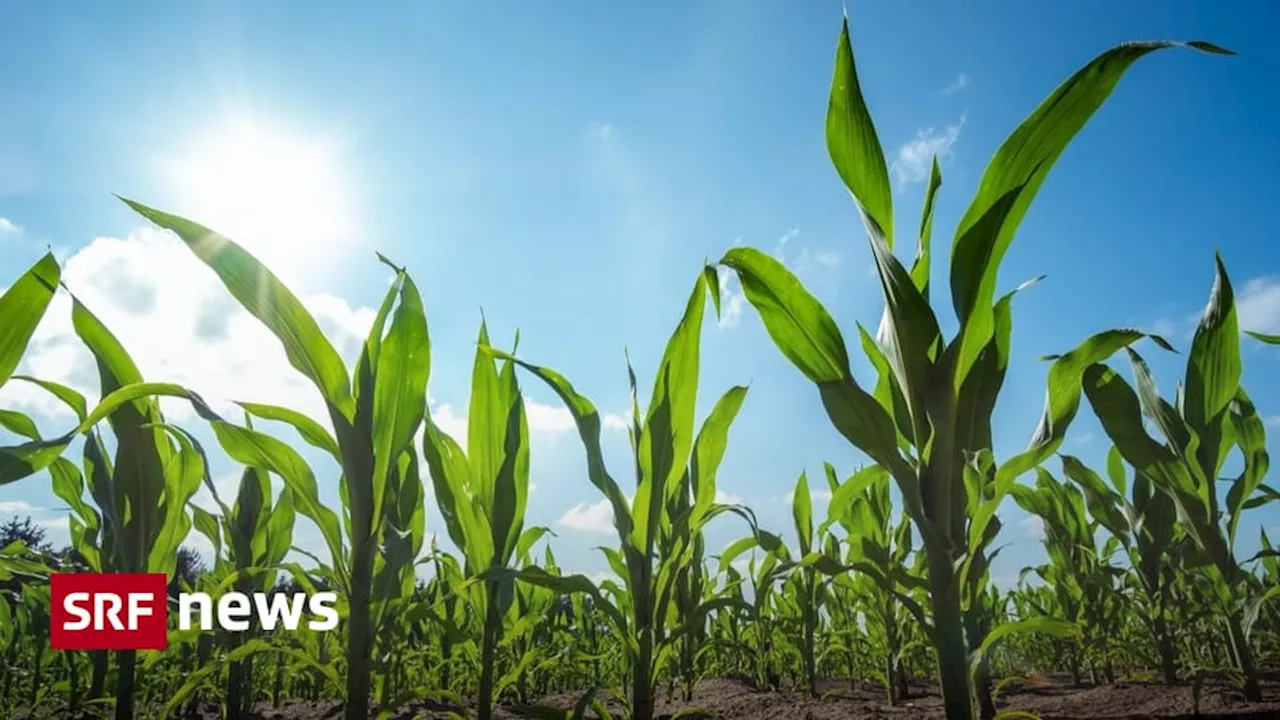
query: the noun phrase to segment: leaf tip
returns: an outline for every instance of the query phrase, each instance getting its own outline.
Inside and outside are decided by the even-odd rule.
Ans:
[[[1206,41],[1194,40],[1185,43],[1187,46],[1207,53],[1228,56],[1237,56],[1237,52],[1228,48],[1212,43]]]

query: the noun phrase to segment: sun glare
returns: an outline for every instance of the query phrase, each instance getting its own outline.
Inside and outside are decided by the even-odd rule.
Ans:
[[[346,194],[336,163],[334,148],[325,141],[305,138],[251,121],[239,121],[219,130],[195,145],[193,151],[174,168],[177,207],[184,215],[227,236],[266,262],[273,271],[291,276],[307,273],[336,258],[352,239]]]

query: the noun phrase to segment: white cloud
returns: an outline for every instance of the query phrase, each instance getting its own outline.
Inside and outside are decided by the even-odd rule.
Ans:
[[[575,424],[572,414],[567,407],[560,405],[546,405],[535,402],[525,397],[525,407],[530,433],[536,433],[558,435],[575,428]]]
[[[432,422],[457,442],[465,451],[467,443],[468,431],[468,425],[466,416],[457,414],[450,403],[438,403],[428,394],[428,401],[429,412]],[[425,471],[425,462],[423,466]]]
[[[969,76],[965,73],[961,72],[948,87],[943,90],[943,93],[949,95],[964,89],[969,83]]]
[[[9,500],[7,501],[0,501],[0,513],[16,513],[39,512],[43,509],[34,506],[22,500]]]
[[[7,234],[17,234],[21,232],[22,228],[14,223],[6,217],[0,217],[0,235]]]
[[[1019,521],[1019,525],[1030,536],[1040,539],[1044,538],[1044,528],[1043,519],[1037,515],[1028,515]]]
[[[63,515],[59,517],[42,520],[36,523],[47,530],[58,531],[68,531],[70,526],[70,515]]]
[[[611,571],[600,571],[587,576],[597,587],[601,586],[604,581],[610,581],[620,586],[625,584],[624,580]]]
[[[842,259],[838,253],[830,252],[819,252],[814,255],[814,261],[821,266],[828,268],[833,268],[837,266],[841,263]]]
[[[721,266],[717,266],[717,273],[721,298],[721,313],[717,324],[720,329],[736,327],[739,323],[747,302],[737,275],[731,269]]]
[[[1264,423],[1269,426],[1276,427],[1280,427],[1280,415],[1273,415],[1271,416],[1264,417]]]
[[[744,500],[741,496],[717,489],[714,498],[714,502],[720,504],[742,504]]]
[[[632,415],[631,410],[621,414],[615,413],[605,413],[602,422],[604,428],[608,430],[625,432],[631,427],[632,421]]]
[[[963,114],[958,122],[948,126],[941,132],[937,132],[933,127],[918,131],[915,138],[899,147],[890,169],[899,186],[926,180],[929,175],[933,159],[936,155],[940,159],[951,156],[965,120]]]
[[[557,524],[569,529],[606,534],[611,534],[615,532],[612,508],[607,498],[593,503],[584,501],[572,507],[557,520]]]
[[[780,237],[777,241],[774,254],[779,261],[784,261],[785,248],[788,243],[799,235],[800,229],[797,227],[789,230]]]
[[[215,275],[176,239],[157,229],[140,229],[122,238],[100,237],[71,255],[64,264],[63,281],[124,345],[147,380],[178,383],[199,393],[218,411],[238,415],[232,400],[249,400],[286,406],[319,418],[326,415],[318,390],[288,364],[281,343],[232,299]],[[58,294],[32,340],[20,371],[71,386],[95,400],[98,383],[94,360],[75,335],[71,325],[69,296]],[[353,307],[342,299],[322,293],[300,297],[340,354],[353,361],[374,316],[372,308]],[[3,403],[50,416],[70,417],[62,405],[47,394],[24,383],[8,383],[0,392]],[[188,403],[163,399],[163,406],[172,421],[191,417]]]
[[[1239,328],[1245,330],[1280,335],[1280,276],[1263,276],[1250,279],[1241,287],[1237,287],[1235,297]],[[1160,318],[1150,324],[1151,332],[1172,340],[1191,341],[1203,315],[1203,307],[1178,319]]]
[[[1239,324],[1242,329],[1273,334],[1280,333],[1280,276],[1251,278],[1238,293],[1236,299]]]

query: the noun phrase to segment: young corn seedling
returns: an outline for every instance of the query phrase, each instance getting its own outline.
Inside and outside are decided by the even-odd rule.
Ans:
[[[230,586],[231,590],[249,595],[266,592],[275,585],[276,572],[272,569],[280,566],[292,545],[295,514],[291,490],[283,489],[272,506],[270,475],[265,469],[249,467],[242,472],[234,504],[227,507],[211,480],[205,483],[221,513],[220,519],[193,504],[194,528],[209,540],[214,549],[214,567],[209,580],[221,587]],[[249,715],[255,693],[253,683],[254,665],[252,656],[232,662],[228,670],[225,693],[228,720],[239,720]],[[254,638],[260,629],[252,627],[248,632],[229,634],[228,647],[232,651]]]
[[[588,592],[597,607],[604,612],[623,647],[628,673],[628,689],[615,694],[625,702],[627,714],[637,720],[649,720],[654,716],[658,663],[673,639],[666,624],[678,573],[690,563],[697,538],[708,521],[731,507],[714,503],[714,477],[727,443],[728,430],[745,397],[746,387],[734,386],[721,397],[695,437],[695,409],[701,333],[707,292],[716,288],[714,275],[701,272],[683,315],[662,357],[647,415],[641,415],[635,396],[635,374],[630,372],[633,401],[631,436],[637,485],[631,502],[605,466],[600,442],[601,420],[595,406],[555,371],[516,360],[518,364],[548,384],[572,412],[587,455],[589,481],[609,500],[621,548],[606,551],[606,557],[625,585],[606,597],[585,575],[559,577],[531,567],[518,572],[520,579],[564,592]],[[672,495],[699,488],[689,513],[680,523],[669,513]],[[661,538],[668,537],[668,551],[659,553]],[[503,359],[515,359],[509,354],[489,350]]]
[[[91,566],[97,565],[111,572],[173,574],[178,548],[193,523],[185,508],[206,473],[203,456],[183,432],[166,424],[155,398],[140,396],[116,403],[103,402],[91,417],[84,417],[85,400],[71,390],[51,384],[41,384],[71,407],[82,420],[76,431],[56,440],[34,442],[8,450],[15,471],[30,473],[50,464],[56,494],[68,501],[76,520],[72,535],[81,541],[78,549]],[[72,296],[72,323],[76,334],[93,355],[98,368],[101,398],[128,386],[141,386],[144,381],[137,367],[118,340],[79,300]],[[136,650],[117,650],[116,718],[134,718]],[[86,433],[84,452],[89,491],[97,508],[96,512],[81,500],[82,477],[76,467],[59,455],[74,436]],[[101,419],[108,420],[115,442],[113,457],[94,426]],[[100,555],[93,541],[97,527],[101,527]]]
[[[932,202],[941,183],[936,161],[926,197],[915,259],[909,270],[894,256],[894,217],[891,188],[883,150],[866,106],[855,68],[846,21],[840,33],[827,119],[827,144],[834,166],[861,211],[886,304],[876,340],[864,334],[864,348],[878,372],[878,383],[870,393],[854,379],[844,339],[828,312],[779,261],[752,247],[731,249],[719,263],[734,272],[779,350],[818,388],[822,404],[837,431],[893,476],[922,541],[927,560],[934,625],[931,631],[948,720],[970,720],[972,704],[960,565],[971,561],[973,537],[990,542],[985,525],[992,517],[973,504],[964,479],[970,457],[991,448],[991,416],[1007,367],[1012,327],[1011,292],[996,300],[997,271],[1017,229],[1054,162],[1107,97],[1127,68],[1149,52],[1181,44],[1168,42],[1127,43],[1101,54],[1064,83],[1008,137],[987,167],[976,195],[960,222],[951,251],[951,300],[960,327],[951,341],[944,337],[930,297]],[[1021,475],[1055,451],[1078,408],[1082,370],[1141,338],[1142,332],[1114,329],[1092,337],[1050,367],[1045,413],[1028,449],[996,468],[991,467],[997,499]],[[1204,42],[1185,45],[1208,52],[1228,52]]]
[[[1093,669],[1102,661],[1107,670],[1108,679],[1113,681],[1114,675],[1108,655],[1117,637],[1122,611],[1128,610],[1116,582],[1125,571],[1110,564],[1109,559],[1120,542],[1111,537],[1102,549],[1097,548],[1095,539],[1100,525],[1086,513],[1084,494],[1077,488],[1059,481],[1042,468],[1038,468],[1035,488],[1021,485],[1013,487],[1013,497],[1020,507],[1041,519],[1044,532],[1043,544],[1050,562],[1036,567],[1036,572],[1056,593],[1064,619],[1079,623],[1083,629],[1083,650]]]
[[[906,680],[900,657],[902,647],[899,593],[925,586],[924,579],[909,572],[907,560],[913,551],[910,520],[904,515],[894,524],[890,496],[890,477],[884,469],[873,465],[861,470],[843,483],[836,483],[834,469],[828,466],[828,478],[832,488],[832,500],[828,505],[827,524],[838,524],[846,533],[844,563],[868,581],[864,585],[869,602],[868,614],[880,624],[884,638],[884,674],[888,703],[894,705],[905,698]]]
[[[174,452],[158,440],[166,434],[151,396],[164,395],[186,398],[209,423],[226,455],[242,465],[263,468],[281,477],[292,494],[297,511],[318,525],[333,562],[328,572],[346,600],[346,651],[345,718],[364,720],[368,717],[373,646],[381,603],[394,597],[403,585],[385,578],[412,575],[412,558],[404,559],[419,532],[408,525],[421,514],[403,510],[420,491],[413,441],[425,413],[430,347],[420,295],[405,271],[398,267],[351,377],[338,354],[296,296],[250,254],[229,239],[183,218],[126,201],[136,212],[177,235],[217,275],[234,298],[280,340],[291,365],[316,385],[327,407],[332,433],[317,421],[289,408],[243,404],[251,415],[292,425],[305,441],[329,453],[343,468],[339,488],[344,503],[342,519],[320,501],[314,473],[295,450],[273,437],[223,421],[191,391],[173,384],[143,382],[106,330],[94,327],[81,331],[86,344],[111,342],[114,347],[95,349],[103,376],[103,400],[75,429],[61,437],[0,450],[0,483],[23,477],[50,465],[74,438],[110,416],[125,457],[137,471],[130,474],[131,492],[154,506],[164,484],[162,467]],[[151,550],[128,524],[107,518],[124,529],[114,540],[133,551],[116,568],[122,571],[145,566],[142,553]],[[190,441],[177,432],[184,483],[194,472],[198,486],[198,461],[186,462]],[[131,687],[132,673],[124,670],[122,688]],[[128,702],[117,705],[117,712],[131,712]],[[162,526],[146,522],[148,532]],[[380,546],[392,550],[379,557]],[[166,557],[171,562],[177,541]]]
[[[1181,524],[1197,548],[1219,612],[1226,625],[1232,662],[1242,677],[1246,699],[1254,703],[1262,699],[1253,652],[1245,626],[1245,615],[1254,612],[1248,605],[1246,572],[1234,556],[1234,542],[1243,512],[1275,498],[1258,492],[1269,465],[1264,423],[1241,384],[1240,335],[1232,286],[1220,257],[1216,257],[1216,280],[1188,353],[1185,376],[1172,404],[1161,397],[1145,360],[1136,351],[1128,350],[1137,389],[1103,363],[1090,364],[1084,375],[1086,396],[1104,429],[1124,459],[1172,499]],[[1223,500],[1217,490],[1224,464],[1232,451],[1238,449],[1244,465],[1237,478],[1228,478],[1229,490]],[[1160,433],[1161,441],[1148,434],[1147,422]]]
[[[1134,577],[1144,600],[1142,606],[1143,618],[1157,650],[1161,675],[1167,685],[1178,683],[1177,656],[1173,633],[1168,621],[1171,584],[1174,578],[1174,567],[1167,554],[1177,539],[1176,510],[1170,495],[1157,489],[1146,474],[1135,471],[1130,484],[1127,468],[1118,449],[1113,445],[1108,454],[1107,465],[1108,484],[1094,471],[1072,456],[1063,456],[1064,474],[1082,488],[1090,515],[1118,540],[1127,552]]]
[[[492,572],[496,576],[474,586],[468,594],[470,607],[483,620],[478,718],[488,720],[492,717],[498,649],[506,616],[514,599],[514,577],[502,572],[513,569],[514,561],[545,533],[545,528],[523,529],[529,482],[529,449],[528,426],[514,362],[506,360],[500,369],[495,359],[483,351],[489,344],[487,330],[482,322],[473,369],[466,451],[426,416],[423,450],[450,538],[465,554],[464,574],[469,580]]]

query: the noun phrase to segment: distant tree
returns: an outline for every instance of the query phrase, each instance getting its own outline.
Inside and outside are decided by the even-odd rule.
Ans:
[[[46,540],[46,529],[40,525],[35,523],[30,516],[19,518],[15,516],[0,525],[0,547],[6,546],[15,541],[22,540],[29,550],[39,552],[52,552]]]
[[[187,546],[181,546],[177,552],[174,574],[169,586],[169,593],[174,596],[180,592],[183,583],[193,587],[197,577],[207,571],[202,557],[198,551]]]

